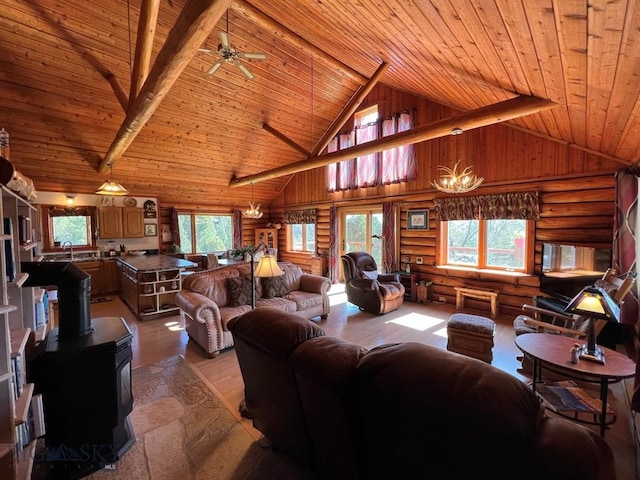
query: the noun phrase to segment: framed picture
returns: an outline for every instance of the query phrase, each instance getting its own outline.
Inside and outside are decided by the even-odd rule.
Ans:
[[[407,227],[408,229],[425,230],[429,230],[429,209],[423,210],[408,210]]]
[[[153,223],[149,223],[145,224],[145,236],[157,236],[157,224]]]

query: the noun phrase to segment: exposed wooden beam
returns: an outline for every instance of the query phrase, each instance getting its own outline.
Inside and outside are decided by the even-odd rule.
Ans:
[[[129,99],[124,89],[117,79],[113,73],[109,72],[104,75],[110,84],[124,112],[128,110]]]
[[[311,152],[310,152],[303,147],[292,140],[276,129],[272,127],[266,122],[262,124],[262,128],[273,135],[280,140],[300,153],[307,157],[311,156]]]
[[[137,33],[136,47],[132,74],[129,98],[131,103],[136,98],[149,73],[150,63],[153,44],[156,29],[160,0],[142,0]]]
[[[109,164],[114,164],[123,154],[143,128],[193,57],[230,4],[230,0],[193,0],[186,3],[151,69],[148,77],[135,99],[131,104],[124,121],[104,158],[98,168],[98,172],[105,172]]]
[[[233,2],[230,7],[236,12],[257,25],[261,28],[269,32],[274,36],[279,38],[286,42],[311,54],[322,62],[331,66],[342,74],[363,84],[367,81],[366,77],[352,69],[327,53],[280,24],[245,2]]]
[[[459,127],[465,130],[474,129],[539,112],[557,106],[557,104],[549,100],[531,96],[520,96],[515,98],[467,112],[403,132],[339,151],[307,159],[260,173],[230,180],[229,187],[238,187],[287,175],[325,166],[332,163],[409,144],[413,144],[450,135],[453,128]]]
[[[328,128],[323,136],[318,141],[312,151],[310,156],[316,156],[321,153],[331,140],[339,131],[345,123],[355,112],[359,106],[366,97],[373,89],[389,66],[386,62],[382,62],[373,75],[364,86],[359,89],[345,106],[340,113]]]

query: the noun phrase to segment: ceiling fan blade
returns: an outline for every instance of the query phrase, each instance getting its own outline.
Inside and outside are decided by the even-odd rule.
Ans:
[[[235,62],[238,67],[245,76],[250,80],[254,78],[254,76],[243,64],[239,62]]]
[[[214,63],[207,72],[207,74],[212,75],[219,69],[223,62],[223,59],[221,59]]]
[[[241,58],[249,59],[262,60],[266,60],[268,57],[265,53],[253,52],[238,52],[237,56]]]
[[[199,48],[198,51],[201,52],[207,53],[211,53],[212,51],[211,49],[203,48]]]
[[[230,45],[228,33],[224,31],[220,31],[219,33],[219,37],[221,41],[221,44],[224,49],[229,49],[231,45]]]

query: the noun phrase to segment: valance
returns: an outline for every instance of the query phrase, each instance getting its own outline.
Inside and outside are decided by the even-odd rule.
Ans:
[[[95,211],[95,207],[86,206],[84,207],[71,207],[53,206],[49,206],[48,211],[49,218],[50,217],[81,216],[85,216],[89,217],[93,215]]]
[[[304,209],[306,210],[285,211],[283,216],[286,223],[291,224],[315,224],[317,215],[317,209]]]
[[[442,221],[453,220],[478,220],[501,219],[516,219],[539,220],[539,207],[538,192],[514,192],[512,193],[466,197],[443,197],[434,199],[435,218]]]

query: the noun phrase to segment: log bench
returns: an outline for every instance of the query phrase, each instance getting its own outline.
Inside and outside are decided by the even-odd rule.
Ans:
[[[498,299],[499,291],[492,289],[473,288],[465,287],[454,287],[456,294],[456,309],[459,310],[463,309],[465,305],[465,297],[481,300],[490,300],[491,315],[493,319],[497,316],[499,307]]]

